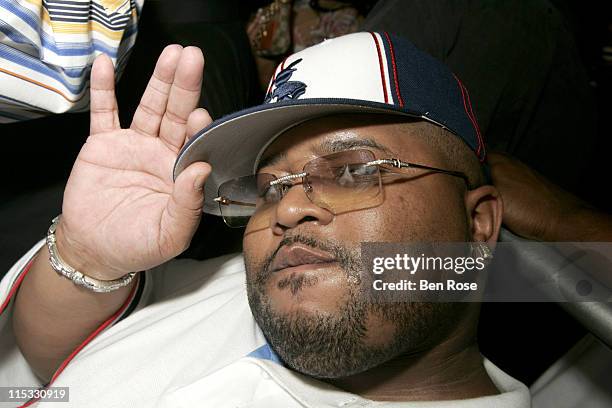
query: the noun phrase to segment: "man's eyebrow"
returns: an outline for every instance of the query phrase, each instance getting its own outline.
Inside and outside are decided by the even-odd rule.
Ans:
[[[362,148],[367,147],[379,150],[391,156],[395,157],[396,154],[388,147],[370,138],[360,138],[353,137],[334,140],[327,140],[314,147],[313,150],[316,155],[323,156],[329,154],[357,148]],[[286,152],[279,152],[263,158],[258,162],[257,171],[268,166],[273,166],[287,157]]]
[[[348,150],[367,147],[376,149],[391,155],[395,155],[391,149],[384,145],[370,138],[358,138],[347,138],[335,140],[326,140],[314,148],[315,154],[322,155]]]
[[[286,158],[286,153],[284,152],[279,152],[274,154],[273,154],[266,157],[263,157],[258,163],[256,171],[258,171],[262,168],[264,168],[268,166],[272,166],[276,164]]]

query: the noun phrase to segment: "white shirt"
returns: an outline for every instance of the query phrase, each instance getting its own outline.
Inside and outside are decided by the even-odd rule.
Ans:
[[[499,391],[499,395],[459,401],[392,403],[370,401],[295,372],[274,361],[274,356],[252,316],[247,301],[243,259],[240,254],[203,261],[174,260],[145,273],[140,293],[127,300],[137,307],[129,313],[125,310],[113,318],[106,327],[77,353],[51,385],[55,387],[69,387],[70,403],[40,402],[34,406],[55,408],[62,407],[245,407],[419,407],[478,408],[482,407],[515,408],[531,407],[529,391],[523,384],[511,378],[485,359],[485,368]],[[41,386],[16,346],[10,321],[13,300],[0,315],[0,386]],[[12,268],[0,283],[0,305],[6,299],[19,276],[42,243],[39,243]],[[0,403],[0,407],[16,406],[14,404]]]

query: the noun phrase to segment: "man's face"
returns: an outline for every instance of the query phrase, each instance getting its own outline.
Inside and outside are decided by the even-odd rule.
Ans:
[[[460,305],[416,303],[376,303],[369,301],[359,288],[362,277],[360,246],[361,242],[393,242],[470,241],[470,219],[466,211],[461,179],[447,175],[433,174],[397,180],[383,185],[384,202],[371,208],[334,214],[312,203],[307,197],[301,184],[292,186],[270,214],[269,227],[246,233],[243,240],[249,302],[255,318],[274,349],[289,366],[308,375],[327,378],[337,378],[364,371],[402,354],[425,349],[447,335],[462,309]],[[406,161],[444,168],[440,154],[416,131],[418,124],[411,123],[397,124],[372,115],[327,117],[305,123],[285,133],[268,148],[263,157],[264,166],[259,171],[280,176],[301,172],[304,164],[313,159],[338,151],[357,149],[370,149],[377,158],[399,158]]]

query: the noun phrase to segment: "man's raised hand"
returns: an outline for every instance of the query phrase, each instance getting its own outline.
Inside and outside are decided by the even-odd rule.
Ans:
[[[203,185],[211,170],[208,164],[201,162],[193,163],[173,182],[172,171],[178,152],[189,137],[212,121],[205,109],[196,109],[200,94],[204,62],[199,48],[170,45],[162,52],[128,130],[120,128],[114,85],[114,70],[110,59],[103,55],[97,58],[93,65],[91,77],[91,116],[90,135],[77,157],[64,193],[63,214],[57,233],[58,250],[67,263],[88,275],[102,279],[114,279],[127,273],[151,268],[173,258],[187,248],[200,220],[203,203]]]

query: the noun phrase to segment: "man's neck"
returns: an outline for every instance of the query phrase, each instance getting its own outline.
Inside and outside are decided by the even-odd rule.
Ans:
[[[448,352],[447,348],[442,345],[424,353],[406,356],[401,356],[367,371],[353,376],[328,381],[333,385],[371,400],[394,401],[425,401],[466,399],[498,394],[499,392],[489,377],[483,365],[483,359],[475,343],[456,352]]]

